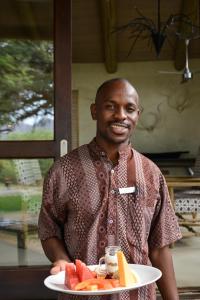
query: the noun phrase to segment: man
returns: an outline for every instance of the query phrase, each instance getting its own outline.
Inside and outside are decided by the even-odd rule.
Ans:
[[[137,92],[127,80],[118,78],[104,82],[97,91],[95,103],[91,105],[91,114],[97,125],[96,137],[87,145],[82,146],[56,161],[49,173],[44,184],[44,191],[43,202],[39,219],[39,233],[43,248],[47,256],[53,264],[51,271],[52,275],[65,269],[66,261],[72,261],[78,258],[88,264],[97,264],[107,245],[120,245],[129,263],[153,265],[162,271],[162,278],[156,282],[164,300],[177,300],[178,297],[171,255],[169,245],[181,237],[175,214],[171,205],[166,184],[164,178],[156,165],[131,147],[130,138],[139,118],[139,100]],[[144,300],[155,300],[155,286],[152,284],[133,291],[119,294],[117,299]],[[75,299],[69,295],[65,298],[64,293],[60,299]],[[104,296],[97,299],[112,299],[112,296]]]

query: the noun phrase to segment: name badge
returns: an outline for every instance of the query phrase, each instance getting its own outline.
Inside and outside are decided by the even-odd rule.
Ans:
[[[119,188],[119,193],[121,194],[125,194],[134,193],[136,190],[135,186],[131,187]]]

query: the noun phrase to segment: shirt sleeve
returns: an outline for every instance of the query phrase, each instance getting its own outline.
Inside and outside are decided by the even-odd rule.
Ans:
[[[170,244],[181,238],[182,236],[176,215],[171,203],[170,199],[167,185],[165,179],[162,174],[160,174],[159,183],[160,184],[159,188],[159,192],[158,199],[153,220],[151,227],[149,238],[149,247],[152,248],[156,247],[159,248]]]
[[[57,203],[59,203],[58,187],[57,183],[59,175],[57,171],[52,167],[49,172],[44,181],[42,203],[39,216],[38,225],[38,231],[39,237],[41,240],[45,240],[52,237],[56,237],[60,239],[61,239],[61,227],[59,223],[58,216],[57,207]]]

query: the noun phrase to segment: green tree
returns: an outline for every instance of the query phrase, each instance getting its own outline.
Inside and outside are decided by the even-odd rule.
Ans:
[[[52,114],[53,102],[53,47],[51,42],[45,41],[9,40],[1,40],[0,45],[0,123],[0,127],[6,124],[16,124],[20,121],[32,116],[38,116],[42,117]]]

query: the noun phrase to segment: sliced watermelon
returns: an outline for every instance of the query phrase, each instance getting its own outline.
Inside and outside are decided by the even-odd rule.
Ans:
[[[96,277],[96,273],[92,271],[87,267],[85,263],[84,263],[80,260],[76,259],[75,261],[76,267],[76,272],[78,276],[80,282],[84,281],[88,279],[91,279]]]
[[[68,288],[73,290],[78,283],[80,282],[78,276],[76,272],[76,268],[74,263],[68,263],[66,264],[65,273],[65,284]]]

